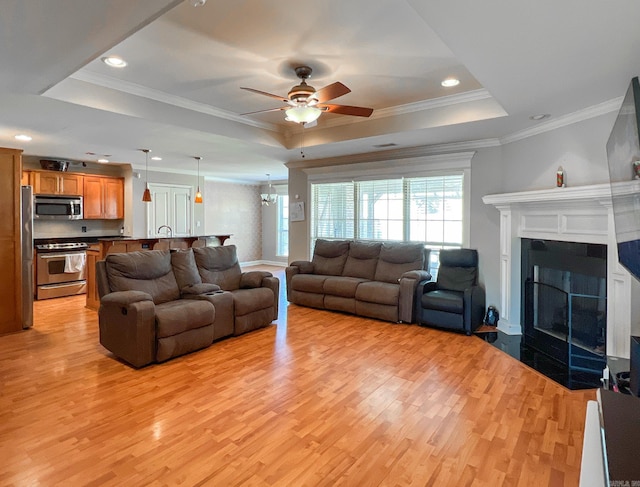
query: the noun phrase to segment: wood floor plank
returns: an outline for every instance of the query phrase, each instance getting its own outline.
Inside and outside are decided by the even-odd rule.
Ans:
[[[35,302],[35,328],[0,338],[0,485],[91,485],[102,486],[145,485],[365,486],[454,485],[495,486],[578,485],[586,400],[595,398],[594,390],[571,392],[477,338],[408,325],[393,324],[285,304],[283,295],[277,325],[221,341],[202,351],[135,371],[98,345],[97,314],[83,307],[83,296]]]

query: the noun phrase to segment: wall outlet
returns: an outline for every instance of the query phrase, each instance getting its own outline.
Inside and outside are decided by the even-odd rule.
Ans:
[[[86,226],[82,226],[81,228],[81,232],[85,233],[87,232],[87,228]]]
[[[199,227],[201,226],[201,222],[200,221],[196,221],[196,227],[200,228]]]

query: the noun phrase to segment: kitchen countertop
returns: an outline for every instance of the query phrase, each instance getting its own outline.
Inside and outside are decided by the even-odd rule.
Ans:
[[[126,236],[112,237],[98,237],[97,241],[133,241],[152,240],[154,241],[161,240],[194,239],[219,238],[224,237],[225,240],[233,234],[213,234],[211,235],[192,236],[160,237],[130,237]]]

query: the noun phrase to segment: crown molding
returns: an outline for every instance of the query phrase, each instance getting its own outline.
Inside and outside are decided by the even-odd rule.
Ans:
[[[614,99],[606,101],[566,115],[560,116],[549,121],[538,124],[534,127],[513,133],[499,139],[501,144],[507,144],[567,126],[606,114],[612,112],[617,112],[622,105],[623,97],[619,97]]]
[[[235,113],[220,109],[209,105],[166,93],[161,91],[148,88],[138,84],[125,81],[114,78],[85,71],[78,71],[70,76],[70,78],[106,88],[145,98],[178,107],[254,127],[276,132],[280,132],[280,128],[274,124],[256,121],[239,115]]]

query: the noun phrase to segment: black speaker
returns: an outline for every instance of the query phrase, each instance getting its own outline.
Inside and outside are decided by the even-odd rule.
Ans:
[[[630,391],[634,396],[639,397],[640,395],[640,336],[631,336],[630,357]]]

